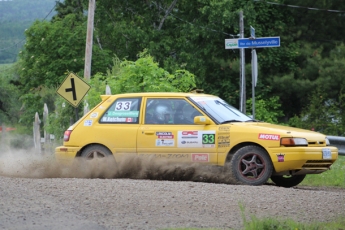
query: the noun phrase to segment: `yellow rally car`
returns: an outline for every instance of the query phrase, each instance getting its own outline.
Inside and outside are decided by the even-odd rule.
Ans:
[[[84,157],[88,159],[112,155],[116,158],[117,154],[125,154],[132,153],[140,155],[154,155],[155,157],[186,162],[218,165],[228,167],[229,175],[239,183],[250,185],[261,185],[267,182],[269,178],[278,186],[289,187],[297,185],[305,178],[306,174],[316,174],[328,170],[338,157],[338,151],[336,147],[331,147],[325,135],[312,131],[266,123],[252,119],[233,107],[217,96],[195,93],[130,93],[132,94],[102,95],[102,102],[65,131],[63,146],[56,147],[56,157],[59,162],[69,162],[78,157]]]

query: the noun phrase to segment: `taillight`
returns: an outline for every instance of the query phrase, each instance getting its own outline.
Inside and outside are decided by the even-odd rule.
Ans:
[[[64,140],[65,142],[69,141],[72,130],[66,130],[64,133]]]

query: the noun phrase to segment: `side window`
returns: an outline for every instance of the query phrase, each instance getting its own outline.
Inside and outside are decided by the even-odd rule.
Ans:
[[[203,115],[199,111],[194,108],[190,103],[183,99],[160,99],[154,98],[156,99],[148,99],[147,101],[145,117],[145,124],[194,124],[194,117],[196,116]]]
[[[139,115],[141,100],[141,98],[120,98],[115,101],[108,109],[103,115],[100,120],[100,123],[129,123],[138,124],[139,120]]]

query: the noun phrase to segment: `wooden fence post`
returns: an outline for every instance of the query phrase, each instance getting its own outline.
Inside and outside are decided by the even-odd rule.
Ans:
[[[38,113],[36,111],[35,117],[35,121],[33,123],[33,130],[35,149],[39,152],[37,153],[41,154],[41,140],[40,129],[40,125],[41,121],[40,121]]]
[[[6,131],[5,133],[6,129],[5,125],[3,122],[1,125],[1,131],[2,129],[1,136],[1,142],[0,142],[2,147],[3,146],[4,146],[6,142],[5,143],[6,135]]]
[[[111,95],[111,90],[109,86],[110,85],[106,85],[106,95]]]

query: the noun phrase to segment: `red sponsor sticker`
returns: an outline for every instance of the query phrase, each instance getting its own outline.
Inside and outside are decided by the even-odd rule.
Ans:
[[[174,139],[174,135],[158,135],[158,138],[161,139]]]
[[[279,141],[280,139],[280,135],[272,134],[264,134],[260,133],[258,136],[258,139],[266,140],[270,140]]]
[[[192,161],[195,162],[209,162],[209,155],[207,154],[192,154]]]
[[[198,135],[198,131],[184,131],[183,130],[182,135]]]
[[[132,122],[133,120],[133,118],[126,118],[126,122]]]

